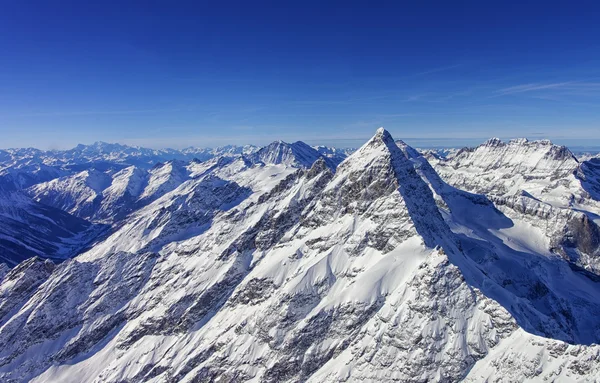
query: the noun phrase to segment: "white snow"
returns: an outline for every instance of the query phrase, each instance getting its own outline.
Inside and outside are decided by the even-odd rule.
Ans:
[[[10,280],[0,278],[0,380],[45,382],[120,381],[458,381],[594,381],[600,372],[600,289],[594,269],[594,255],[581,253],[579,262],[557,253],[570,222],[598,222],[600,211],[592,193],[595,180],[592,164],[585,170],[565,149],[544,141],[515,140],[505,144],[494,138],[476,149],[431,160],[441,177],[417,151],[378,128],[373,138],[331,170],[335,152],[298,143],[277,142],[257,151],[225,147],[218,151],[229,154],[198,162],[165,162],[150,168],[135,166],[98,173],[95,179],[86,171],[36,185],[28,191],[41,199],[46,191],[70,197],[64,200],[79,207],[93,195],[102,195],[100,209],[120,215],[107,238],[45,276],[24,262]],[[80,153],[104,153],[102,158],[122,158],[126,148],[100,143],[93,148],[78,147]],[[0,200],[1,208],[11,213],[11,204]],[[49,217],[35,210],[41,220]]]

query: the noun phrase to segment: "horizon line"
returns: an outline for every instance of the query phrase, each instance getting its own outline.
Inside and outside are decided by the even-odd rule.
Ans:
[[[32,149],[44,152],[64,152],[73,150],[79,146],[91,147],[97,144],[116,145],[132,148],[155,150],[171,150],[180,152],[187,149],[208,150],[230,146],[235,147],[253,146],[259,148],[265,147],[274,142],[283,142],[291,144],[297,142],[304,142],[312,147],[321,146],[342,149],[357,149],[369,140],[372,136],[368,137],[363,138],[335,138],[299,140],[275,140],[263,145],[249,143],[243,144],[228,144],[208,146],[198,146],[192,145],[176,147],[170,146],[148,146],[126,142],[134,140],[112,141],[113,142],[100,140],[88,144],[80,143],[70,147],[58,148],[50,148],[44,149],[33,146],[15,146],[4,148],[0,148],[0,151],[6,151]],[[498,138],[503,141],[507,141],[518,139],[526,139],[531,142],[547,140],[557,145],[578,148],[595,148],[600,151],[600,138],[587,139],[581,138],[564,138],[560,137],[550,138],[545,138],[541,135],[534,135],[532,138],[519,136],[463,137],[458,138],[446,137],[407,137],[400,139],[393,139],[396,141],[400,140],[405,141],[425,141],[420,144],[411,144],[411,146],[424,149],[476,147],[493,138]],[[441,143],[435,144],[426,144],[427,141],[433,142],[438,141],[453,141],[456,143],[445,145]],[[565,142],[570,140],[573,144],[559,144],[560,141]],[[353,142],[359,143],[359,145],[347,145],[342,142],[348,143]],[[470,144],[459,144],[460,141],[470,141]],[[337,144],[330,144],[333,142],[342,143],[341,145]],[[480,142],[477,144],[473,144],[474,141]],[[594,143],[588,143],[592,140]]]

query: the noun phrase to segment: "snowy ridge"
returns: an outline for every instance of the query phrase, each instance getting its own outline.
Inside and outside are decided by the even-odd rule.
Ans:
[[[262,148],[248,157],[252,162],[256,163],[261,162],[267,164],[283,164],[293,166],[309,168],[319,158],[323,157],[318,151],[306,144],[300,141],[291,144],[280,141],[276,141]],[[327,163],[332,164],[330,165],[335,168],[335,164],[327,158]]]
[[[518,139],[505,143],[495,137],[476,148],[462,150],[449,159],[429,158],[438,173],[449,183],[459,188],[487,195],[501,211],[511,218],[535,227],[545,238],[544,251],[557,253],[577,265],[596,273],[600,272],[600,232],[598,214],[600,210],[600,179],[597,165],[591,160],[580,163],[566,147],[554,145],[548,140],[534,141]]]
[[[83,171],[74,175],[63,177],[35,185],[28,189],[27,193],[37,201],[60,209],[83,218],[89,218],[93,216],[94,212],[98,207],[99,200],[102,196],[102,191],[112,184],[112,179],[108,174],[92,169]]]
[[[61,209],[79,217],[98,222],[114,222],[123,218],[129,213],[174,189],[182,183],[189,179],[188,173],[184,163],[172,161],[165,164],[160,163],[148,171],[131,166],[113,174],[98,171],[94,169],[82,171],[73,175],[34,185],[26,191],[36,201]]]
[[[0,165],[0,190],[9,191],[23,189],[41,182],[45,182],[68,174],[67,171],[57,168],[48,166],[44,164],[26,162],[15,165]]]
[[[147,199],[152,198],[155,196],[161,196],[174,189],[181,184],[186,181],[189,177],[184,163],[177,161],[170,161],[164,164],[156,164],[149,172],[149,178],[146,186],[141,194],[140,199]]]
[[[316,150],[301,142],[291,143],[275,142],[257,151],[253,146],[238,147],[234,146],[219,147],[206,152],[205,161],[195,158],[188,162],[176,160],[155,163],[149,170],[144,166],[113,167],[107,164],[123,165],[129,159],[138,157],[149,158],[151,154],[157,152],[150,149],[136,148],[113,144],[97,143],[91,146],[80,145],[73,150],[88,160],[89,169],[43,182],[45,180],[15,182],[11,179],[6,181],[11,191],[21,188],[12,184],[25,185],[34,184],[27,189],[27,193],[37,201],[63,210],[77,216],[94,222],[109,223],[118,222],[129,214],[153,201],[187,181],[226,166],[232,162],[246,166],[258,163],[308,168],[318,159],[322,157]],[[197,154],[192,147],[183,151],[186,156]],[[157,157],[171,155],[177,158],[170,150],[166,150]],[[335,168],[336,162],[327,158],[328,167]],[[39,157],[45,152],[39,151],[35,154]],[[99,161],[105,161],[99,167]]]
[[[539,197],[542,190],[534,190],[531,186],[537,186],[541,189],[546,186],[555,184],[558,179],[567,177],[577,169],[579,163],[573,154],[566,147],[554,145],[549,140],[529,141],[525,139],[515,139],[505,143],[496,138],[492,138],[476,148],[472,149],[466,148],[458,152],[448,160],[438,162],[436,170],[453,184],[471,191],[499,194],[515,194],[526,184],[534,196]],[[477,173],[477,177],[470,177],[472,173]]]

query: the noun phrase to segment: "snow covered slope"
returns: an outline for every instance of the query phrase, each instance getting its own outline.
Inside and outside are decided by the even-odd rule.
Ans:
[[[310,167],[289,160],[287,148],[276,148],[258,162],[243,158],[190,164],[186,169],[195,176],[128,216],[113,234],[86,252],[57,266],[34,259],[12,270],[0,281],[0,380],[46,382],[124,382],[260,381],[264,382],[331,381],[443,381],[520,380],[595,381],[600,367],[600,278],[547,250],[547,239],[533,223],[508,217],[485,195],[466,192],[447,184],[418,152],[381,129],[368,142],[342,162],[334,173],[324,157],[317,156]]]
[[[283,164],[291,166],[303,167],[308,168],[319,158],[324,157],[318,151],[306,144],[300,141],[291,144],[281,141],[276,141],[262,148],[247,157],[254,163],[261,162],[267,164]],[[335,162],[326,157],[329,165],[335,167]]]
[[[99,207],[102,196],[102,191],[111,185],[113,179],[107,174],[93,169],[80,172],[70,176],[58,178],[45,183],[40,183],[33,186],[27,190],[28,194],[37,201],[60,209],[83,218],[91,218]]]
[[[147,171],[145,167],[131,166],[118,168],[102,166],[100,171],[94,167],[45,182],[37,183],[27,189],[27,193],[37,201],[63,210],[77,216],[94,222],[109,223],[116,223],[128,215],[176,188],[185,182],[206,173],[215,171],[232,163],[238,164],[242,167],[257,164],[285,165],[291,167],[310,167],[318,159],[323,157],[315,150],[302,142],[291,143],[275,142],[257,151],[251,146],[240,147],[228,146],[211,150],[206,161],[195,159],[189,162],[175,160],[164,162],[158,162]],[[115,145],[95,144],[93,148],[109,153],[99,159],[86,157],[91,161],[90,166],[97,164],[99,160],[111,161],[115,164],[120,164],[131,156],[132,148]],[[96,153],[88,147],[80,146],[78,150],[84,154],[89,152]],[[327,165],[334,168],[337,163],[326,157]],[[186,156],[191,154],[193,149],[185,149]],[[238,168],[230,166],[230,172],[237,172]],[[11,186],[12,190],[19,188]]]
[[[486,194],[502,212],[512,219],[534,227],[543,238],[534,240],[544,242],[544,251],[559,253],[574,264],[596,273],[600,273],[600,174],[598,162],[591,160],[580,163],[566,147],[554,145],[548,140],[530,141],[519,139],[505,143],[497,139],[491,139],[478,147],[471,149],[464,149],[447,159],[429,157],[430,161],[443,179],[456,187],[470,191]]]
[[[254,146],[227,146],[210,149],[189,148],[181,150],[165,149],[152,149],[100,142],[89,145],[79,145],[73,149],[44,151],[32,148],[12,149],[0,150],[0,190],[11,191],[32,188],[31,193],[36,197],[41,194],[45,201],[51,205],[73,213],[81,217],[89,218],[95,214],[90,211],[96,209],[100,199],[94,197],[104,188],[94,187],[96,177],[107,178],[97,173],[106,173],[110,175],[132,166],[144,172],[156,173],[155,167],[160,164],[181,163],[193,160],[209,160],[216,157],[238,157],[242,155],[250,155],[259,149]],[[166,183],[163,187],[156,186],[159,197],[163,190],[177,186],[175,181],[166,181],[164,175],[158,179],[159,184]],[[153,190],[148,190],[143,196],[146,201],[153,198]],[[181,178],[178,174],[173,174],[174,178]],[[150,188],[156,187],[150,181]],[[80,185],[81,190],[77,190],[76,185]],[[101,219],[107,220],[106,214]],[[163,168],[164,174],[169,172]],[[106,181],[98,181],[102,185]]]
[[[171,161],[164,164],[158,163],[148,171],[132,166],[112,174],[92,169],[83,171],[75,174],[32,186],[26,190],[27,194],[37,201],[50,206],[55,207],[82,218],[96,222],[117,222],[128,214],[149,203],[175,188],[190,178],[185,163],[177,161]]]
[[[483,144],[473,149],[469,148],[462,149],[447,161],[441,161],[436,164],[438,172],[453,185],[467,190],[496,195],[515,194],[525,189],[536,198],[540,198],[545,191],[562,187],[560,180],[570,176],[579,167],[579,162],[566,147],[554,145],[549,140],[529,141],[525,139],[516,139],[505,143],[496,138],[492,138]],[[558,204],[568,203],[569,193],[557,193],[552,201]],[[568,191],[563,187],[560,191]]]

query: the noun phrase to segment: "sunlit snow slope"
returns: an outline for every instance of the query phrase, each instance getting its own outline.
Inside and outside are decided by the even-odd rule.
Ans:
[[[415,150],[380,128],[367,143],[337,165],[305,144],[274,143],[253,155],[194,161],[179,170],[164,164],[153,169],[151,185],[135,181],[136,168],[126,168],[109,176],[105,190],[84,174],[55,182],[81,182],[86,193],[73,193],[66,210],[86,203],[91,195],[124,196],[156,196],[127,213],[109,236],[84,253],[58,265],[35,257],[10,270],[0,265],[0,380],[8,382],[143,382],[252,381],[268,382],[329,381],[596,381],[600,365],[600,278],[596,272],[597,253],[585,252],[594,242],[563,233],[557,246],[549,233],[567,228],[584,236],[598,228],[594,220],[596,164],[572,163],[567,153],[543,141],[531,149],[525,141],[498,146],[502,151],[527,152],[528,162],[520,165],[512,160],[513,154],[497,154],[493,141],[476,156],[461,160],[461,154],[430,162]],[[499,194],[492,193],[475,174],[487,171],[491,163],[514,180]],[[502,202],[511,198],[528,198],[552,209],[553,228],[533,219],[548,210],[527,211]],[[582,195],[574,204],[554,194],[545,202],[538,185],[555,183]],[[462,175],[456,179],[438,170],[454,167]],[[525,171],[534,175],[532,190],[520,176]],[[535,157],[539,146],[551,154]],[[571,225],[580,216],[585,227]],[[490,173],[488,182],[502,182]]]

